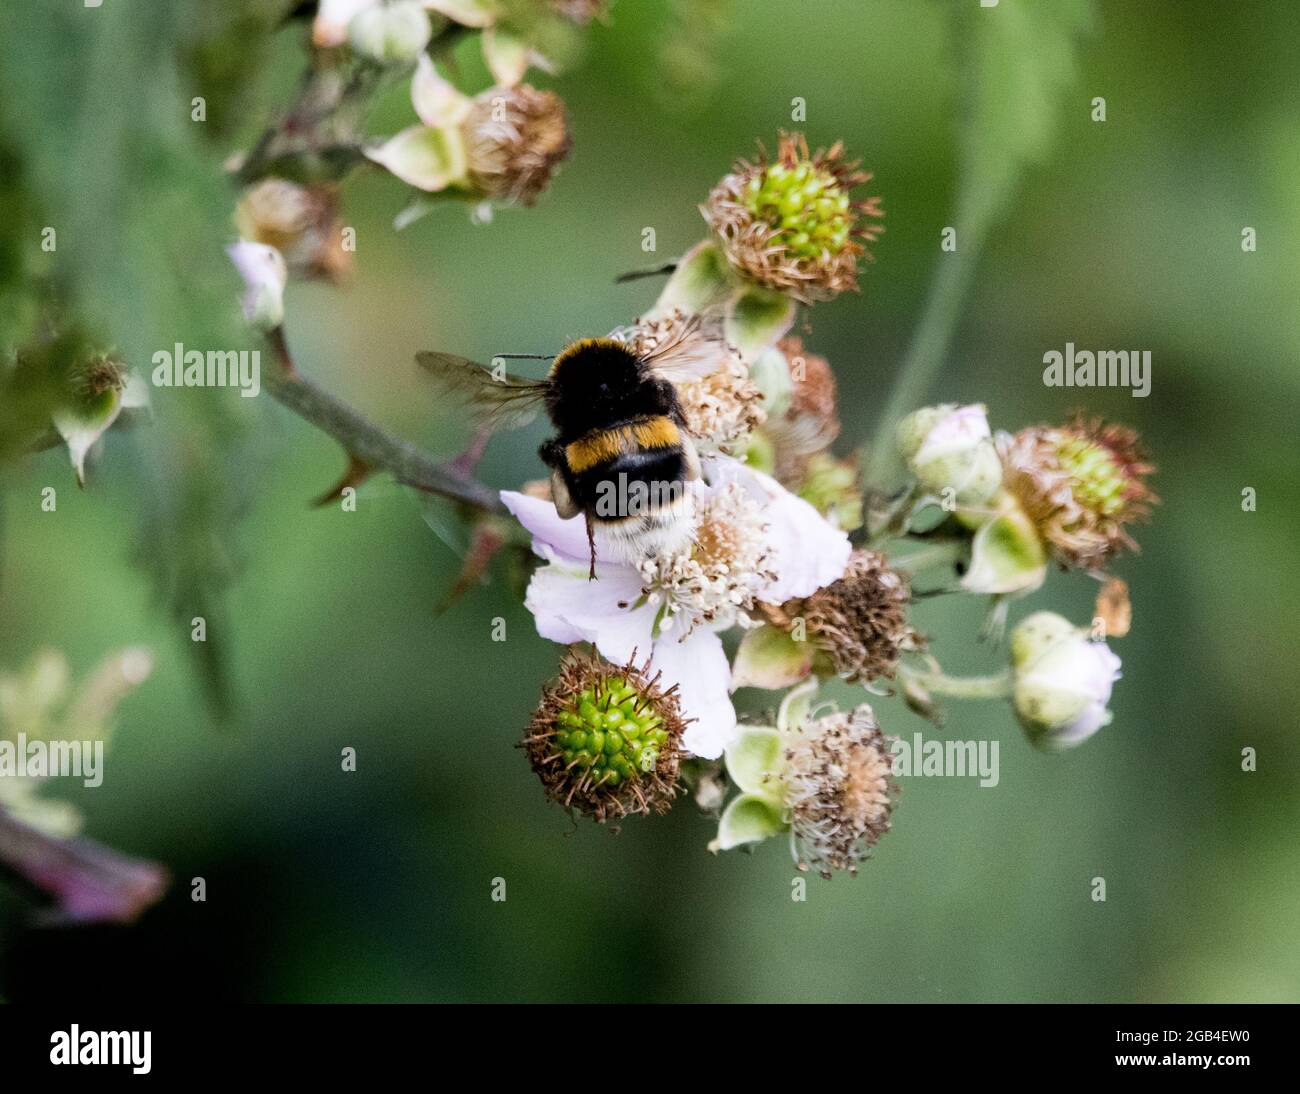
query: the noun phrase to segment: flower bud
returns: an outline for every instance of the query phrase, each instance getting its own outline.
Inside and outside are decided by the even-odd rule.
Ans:
[[[867,253],[864,245],[875,240],[882,229],[872,221],[882,215],[876,198],[852,200],[849,191],[872,176],[842,158],[842,143],[811,155],[803,136],[782,134],[775,159],[769,163],[763,153],[755,164],[741,159],[711,192],[702,210],[733,267],[750,280],[806,303],[833,297],[846,290],[856,288],[859,257]]]
[[[140,377],[131,373],[119,360],[109,355],[99,355],[74,371],[73,389],[51,415],[52,424],[67,446],[78,484],[85,486],[85,462],[89,451],[117,420],[123,410],[147,407],[149,403],[148,388]]]
[[[523,744],[548,796],[568,808],[575,809],[601,822],[635,813],[666,813],[677,793],[681,737],[684,727],[675,688],[660,689],[657,677],[630,663],[620,668],[588,655],[567,655],[556,680],[547,686]]]
[[[432,37],[432,26],[428,15],[419,0],[399,0],[395,2],[367,8],[354,15],[348,25],[348,38],[353,48],[362,55],[384,65],[410,64],[422,53]]]
[[[1013,703],[1018,718],[1032,743],[1045,750],[1061,751],[1078,745],[1112,720],[1107,707],[1114,681],[1120,677],[1120,659],[1102,642],[1090,640],[1088,632],[1054,613],[1042,611],[1029,616],[1013,630],[1010,641],[1011,666],[1013,675]]]
[[[227,252],[244,282],[245,288],[242,304],[245,319],[260,330],[269,331],[281,325],[284,318],[283,296],[288,276],[287,267],[283,255],[274,247],[241,239],[237,244],[228,247]]]
[[[312,34],[312,41],[315,46],[323,48],[331,48],[340,46],[347,40],[349,24],[357,14],[365,10],[378,6],[380,0],[320,0],[317,6],[317,13],[313,21]]]
[[[1002,466],[991,435],[984,406],[976,404],[959,407],[951,403],[916,411],[903,420],[898,429],[898,447],[921,486],[931,493],[941,495],[952,490],[957,507],[964,509],[986,507],[997,494],[1002,482]]]

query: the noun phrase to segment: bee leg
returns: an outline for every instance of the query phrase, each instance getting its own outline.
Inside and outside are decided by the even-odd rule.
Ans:
[[[558,469],[553,469],[550,478],[550,486],[552,498],[559,516],[563,519],[569,519],[579,514],[579,508],[574,502],[562,475]]]
[[[590,558],[589,581],[597,579],[595,568],[596,558],[596,551],[594,535],[594,524],[590,513],[586,513],[586,526],[590,552]]]
[[[692,440],[683,433],[681,440],[686,469],[685,481],[694,481],[701,478],[701,468],[698,453]]]

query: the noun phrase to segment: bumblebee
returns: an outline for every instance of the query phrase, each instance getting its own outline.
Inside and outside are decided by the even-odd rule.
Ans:
[[[592,554],[593,578],[597,533],[617,557],[629,559],[679,549],[691,540],[689,482],[700,478],[699,456],[685,423],[675,384],[713,369],[717,342],[695,322],[667,342],[641,354],[632,343],[613,336],[576,340],[555,357],[545,380],[520,377],[439,351],[418,353],[416,361],[448,391],[461,396],[479,419],[499,429],[524,426],[544,408],[556,432],[538,450],[550,473],[551,494],[560,517],[585,517]]]

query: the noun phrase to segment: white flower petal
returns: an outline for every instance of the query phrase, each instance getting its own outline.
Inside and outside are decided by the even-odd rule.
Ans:
[[[729,668],[721,640],[715,633],[702,628],[698,628],[682,641],[666,638],[655,643],[651,669],[663,672],[661,686],[668,687],[676,683],[684,717],[695,719],[686,728],[683,744],[687,751],[704,758],[718,758],[737,735],[737,720],[730,696]]]
[[[641,580],[635,572],[623,567],[602,565],[598,567],[596,581],[589,580],[586,564],[579,566],[544,552],[553,559],[534,574],[526,594],[525,605],[534,616],[540,634],[553,640],[567,643],[585,641],[593,643],[604,657],[615,663],[626,663],[634,654],[642,661],[650,656],[655,609],[647,604],[635,609],[631,607],[641,596]]]
[[[149,408],[151,403],[148,385],[140,374],[132,372],[127,375],[121,398],[121,405],[123,409],[136,409]]]
[[[714,461],[718,482],[734,479],[763,505],[763,518],[768,526],[769,564],[778,577],[762,591],[761,600],[770,603],[781,603],[788,599],[806,596],[842,577],[852,549],[847,535],[820,515],[812,505],[787,490],[771,477],[730,459],[720,458]]]
[[[980,403],[958,407],[936,424],[925,437],[914,458],[914,462],[921,463],[948,455],[955,451],[964,451],[992,438],[985,407]]]

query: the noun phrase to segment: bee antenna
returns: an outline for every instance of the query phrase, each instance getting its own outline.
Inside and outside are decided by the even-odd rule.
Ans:
[[[551,360],[557,355],[551,354],[521,354],[499,353],[493,355],[493,359],[528,359]]]

